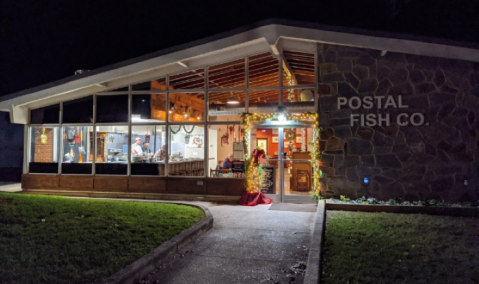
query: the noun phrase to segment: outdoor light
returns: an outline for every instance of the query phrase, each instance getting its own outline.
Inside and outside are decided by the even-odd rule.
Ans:
[[[370,181],[370,178],[368,177],[364,177],[363,180],[363,185],[369,185]]]
[[[239,101],[235,98],[233,94],[232,94],[230,98],[228,99],[227,104],[239,104]]]

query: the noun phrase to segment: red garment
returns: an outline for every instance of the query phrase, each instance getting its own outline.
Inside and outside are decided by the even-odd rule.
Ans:
[[[239,201],[239,204],[246,206],[266,205],[271,204],[272,200],[266,197],[262,192],[256,193],[251,193],[247,192],[243,194]]]

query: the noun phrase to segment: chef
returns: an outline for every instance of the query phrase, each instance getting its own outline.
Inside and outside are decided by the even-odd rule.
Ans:
[[[136,155],[140,155],[144,153],[143,152],[141,144],[141,138],[137,137],[135,140],[135,143],[132,144],[131,149],[131,153]]]

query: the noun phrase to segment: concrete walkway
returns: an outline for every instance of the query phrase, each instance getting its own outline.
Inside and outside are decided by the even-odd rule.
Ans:
[[[300,261],[307,262],[311,230],[315,213],[268,210],[270,205],[251,207],[235,205],[221,205],[204,202],[190,202],[208,207],[214,218],[214,227],[195,242],[186,247],[181,253],[145,278],[143,283],[176,283],[180,284],[197,283],[302,283],[303,275],[295,275],[288,270]]]
[[[20,183],[4,182],[0,182],[0,192],[18,192],[22,191]]]

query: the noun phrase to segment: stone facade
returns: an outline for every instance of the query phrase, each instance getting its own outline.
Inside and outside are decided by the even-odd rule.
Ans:
[[[380,199],[399,198],[406,200],[443,199],[451,202],[478,200],[479,193],[479,63],[410,55],[388,52],[382,57],[380,51],[329,45],[319,45],[319,102],[320,124],[323,128],[320,140],[324,176],[322,180],[324,186],[323,195],[329,197],[343,194],[352,198],[372,196]],[[375,98],[392,96],[396,102],[401,97],[404,108],[396,107],[380,108],[376,102],[371,108],[347,106],[337,102],[339,97],[343,102],[354,97],[364,98],[369,96]],[[361,121],[356,120],[351,123],[352,115],[357,119],[361,114],[388,115],[390,123],[372,126],[361,126]],[[418,125],[412,125],[410,121],[397,118],[403,113],[409,116],[418,113],[424,115],[424,122],[420,121],[419,114],[413,122]],[[362,183],[364,176],[372,180],[368,186]]]

